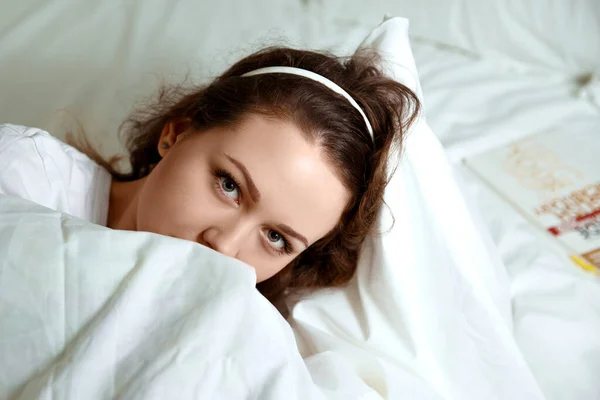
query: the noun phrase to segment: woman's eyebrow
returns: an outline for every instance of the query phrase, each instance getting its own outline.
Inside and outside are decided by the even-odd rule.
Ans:
[[[308,246],[308,242],[306,238],[304,236],[297,232],[287,225],[283,224],[279,224],[278,223],[277,228],[288,235],[294,237],[305,245],[306,249]]]
[[[248,186],[248,189],[250,196],[255,203],[259,201],[261,194],[259,190],[256,186],[251,176],[245,165],[231,156],[227,154],[225,154],[228,160],[234,164],[238,168],[242,174]],[[308,248],[308,241],[305,236],[297,232],[286,224],[280,224],[276,227],[286,234],[295,238],[303,243]]]
[[[249,172],[244,164],[227,154],[225,154],[228,160],[234,164],[240,171],[243,175],[246,182],[248,186],[249,193],[252,200],[256,203],[260,201],[261,194],[259,190],[256,186]]]

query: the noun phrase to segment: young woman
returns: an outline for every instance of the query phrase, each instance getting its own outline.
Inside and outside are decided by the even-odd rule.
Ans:
[[[0,125],[0,193],[19,196],[57,210],[115,229],[152,232],[197,242],[253,266],[257,275],[257,288],[274,303],[288,290],[343,285],[353,277],[362,241],[371,231],[382,202],[387,178],[387,158],[391,149],[399,147],[404,133],[419,111],[419,101],[407,87],[386,77],[377,69],[375,56],[363,56],[341,59],[322,53],[284,48],[268,48],[242,59],[210,84],[200,87],[162,89],[155,105],[133,113],[120,129],[126,135],[131,171],[122,174],[87,150],[95,162],[74,148],[56,140],[42,130],[12,125]]]

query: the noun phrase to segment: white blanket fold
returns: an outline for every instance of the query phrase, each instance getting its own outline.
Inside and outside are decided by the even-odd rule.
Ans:
[[[0,397],[12,395],[19,399],[103,399],[107,398],[140,399],[190,398],[229,399],[259,398],[264,399],[309,399],[317,396],[309,374],[299,354],[289,325],[255,289],[254,270],[242,263],[194,243],[145,233],[113,231],[82,222],[18,199],[1,196],[0,205]]]

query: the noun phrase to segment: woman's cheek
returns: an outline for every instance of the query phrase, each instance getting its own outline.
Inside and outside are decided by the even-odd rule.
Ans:
[[[156,233],[171,235],[176,233],[172,231],[184,220],[182,214],[181,207],[190,201],[186,199],[186,185],[181,175],[177,173],[177,169],[172,168],[168,163],[162,162],[151,172],[140,194],[138,208],[138,230],[150,231]]]

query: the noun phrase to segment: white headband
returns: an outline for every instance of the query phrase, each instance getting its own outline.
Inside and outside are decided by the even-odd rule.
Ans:
[[[335,83],[323,76],[307,70],[293,67],[277,66],[267,67],[254,70],[241,75],[243,77],[273,73],[281,73],[302,76],[314,80],[324,85],[330,89],[346,98],[350,103],[362,116],[372,140],[374,141],[374,137],[373,130],[366,115],[358,104],[348,93]]]

